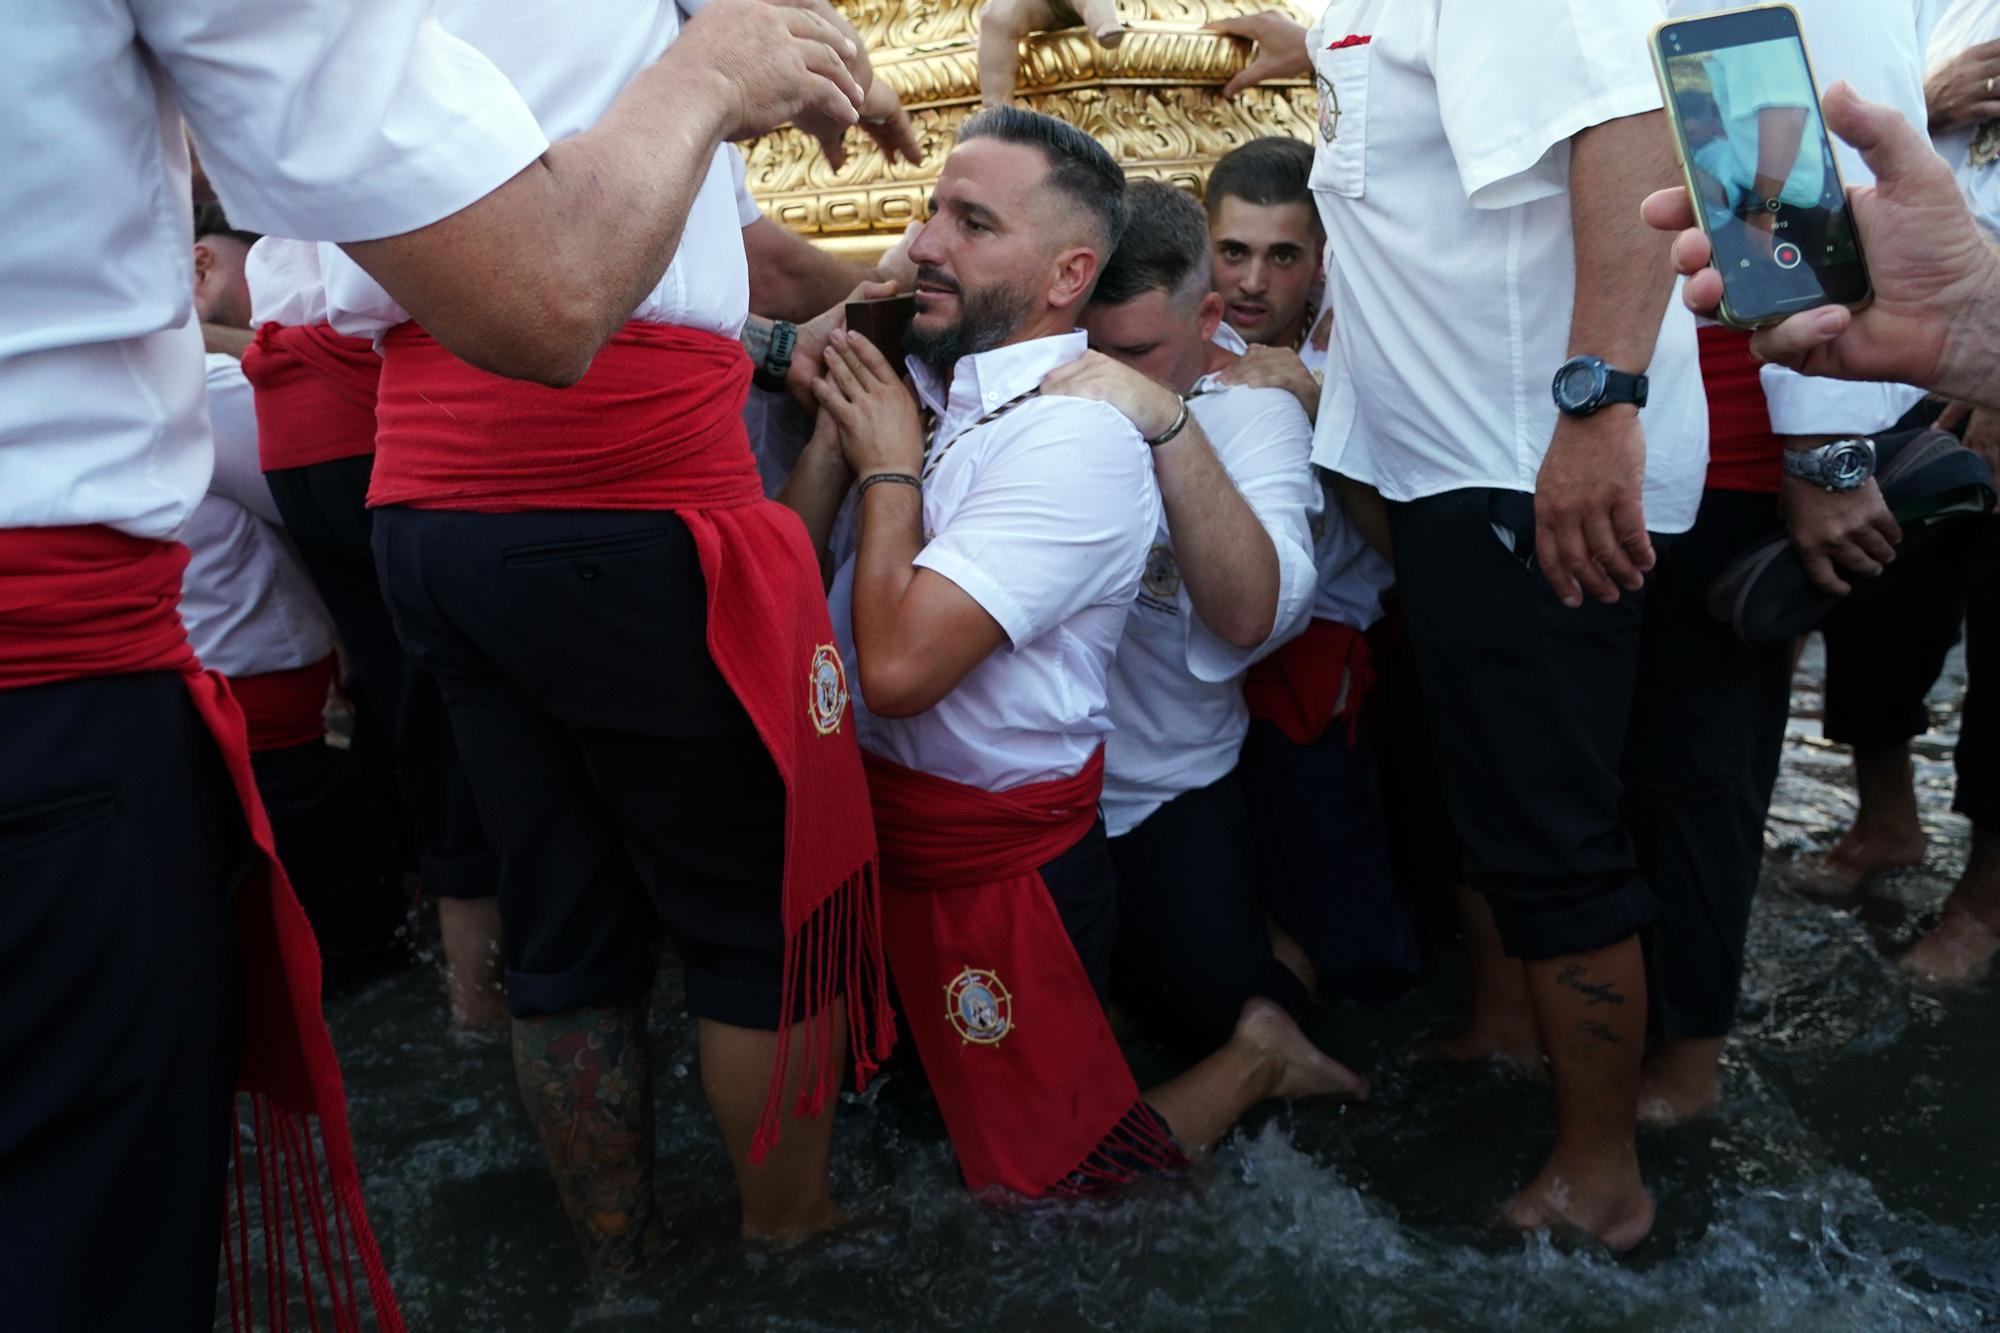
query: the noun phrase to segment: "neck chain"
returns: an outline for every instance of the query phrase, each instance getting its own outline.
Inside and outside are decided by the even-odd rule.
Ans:
[[[1031,388],[988,412],[953,435],[940,447],[936,445],[937,417],[927,405],[922,412],[926,437],[926,451],[920,479],[929,481],[951,448],[969,433],[993,422],[1039,394],[1039,388]]]
[[[1309,301],[1305,306],[1299,331],[1292,345],[1294,351],[1302,352],[1311,336],[1318,313],[1316,305]]]

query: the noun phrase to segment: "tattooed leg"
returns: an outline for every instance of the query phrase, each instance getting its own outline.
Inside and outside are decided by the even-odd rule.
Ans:
[[[591,1272],[596,1275],[637,1278],[666,1251],[666,1238],[654,1194],[654,1122],[649,1048],[642,1007],[592,1008],[512,1022],[516,1077],[529,1115],[537,1128],[560,1198]]]
[[[1537,1178],[1510,1201],[1505,1213],[1509,1224],[1528,1230],[1562,1229],[1590,1232],[1616,1251],[1632,1247],[1651,1229],[1654,1208],[1641,1180],[1636,1149],[1636,1117],[1646,1026],[1646,993],[1641,949],[1636,935],[1602,950],[1527,963],[1528,983],[1554,1086],[1558,1135],[1556,1147]]]

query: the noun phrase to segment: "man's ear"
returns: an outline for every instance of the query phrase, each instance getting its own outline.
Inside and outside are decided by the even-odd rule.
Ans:
[[[193,248],[193,257],[195,281],[198,289],[214,271],[216,261],[215,252],[208,246],[197,240]]]
[[[1223,319],[1225,307],[1221,294],[1209,290],[1202,298],[1197,308],[1197,321],[1202,340],[1206,342],[1212,340]]]
[[[1074,247],[1057,255],[1054,261],[1047,300],[1052,308],[1060,309],[1080,305],[1093,286],[1099,270],[1099,263],[1097,253],[1086,247]]]

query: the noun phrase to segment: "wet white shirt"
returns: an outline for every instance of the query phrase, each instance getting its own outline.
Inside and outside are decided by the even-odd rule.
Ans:
[[[216,446],[216,464],[209,493],[199,502],[179,535],[191,553],[184,576],[181,612],[192,647],[204,665],[233,677],[289,670],[319,662],[334,650],[331,620],[297,556],[283,536],[279,516],[260,468],[251,388],[234,357],[213,352],[205,357],[208,399]]]
[[[1923,87],[1925,37],[1931,24],[1928,8],[1916,0],[1793,0],[1821,90],[1844,79],[1866,98],[1891,105],[1919,127],[1927,123]],[[1778,365],[1760,367],[1760,380],[1775,433],[1783,435],[1834,435],[1875,433],[1896,424],[1925,394],[1912,386],[1875,382],[1852,382],[1805,376]],[[1874,178],[1858,152],[1836,136],[1829,136],[1841,177],[1848,187],[1872,185]],[[1734,0],[1666,0],[1671,17],[1680,18],[1739,7]],[[1815,173],[1812,194],[1817,197],[1819,175]]]
[[[993,792],[1076,774],[1110,732],[1108,676],[1163,513],[1147,449],[1132,423],[1105,403],[1062,397],[1035,397],[985,426],[969,426],[1088,350],[1083,332],[1017,343],[959,360],[947,395],[932,373],[914,360],[909,365],[920,399],[937,414],[936,449],[948,448],[923,490],[924,547],[914,563],[951,580],[998,622],[1010,641],[981,662],[935,707],[915,717],[894,719],[871,715],[857,689],[853,704],[863,748],[906,767]],[[851,510],[833,536],[837,574],[828,597],[839,645],[851,671],[858,669],[851,623],[856,532]]]
[[[512,81],[551,141],[572,136],[593,126],[636,75],[658,60],[682,29],[681,9],[698,13],[704,0],[594,0],[587,4],[548,3],[544,0],[439,0],[438,15],[443,27],[483,53]],[[725,143],[715,151],[689,211],[678,249],[656,287],[634,308],[634,319],[737,337],[748,312],[748,276],[732,166],[735,150]],[[343,334],[374,339],[409,317],[360,267],[337,253],[325,256],[331,324]]]
[[[1296,398],[1287,389],[1224,387],[1211,375],[1197,382],[1189,407],[1229,475],[1274,546],[1278,563],[1278,602],[1272,635],[1253,649],[1238,648],[1217,637],[1196,614],[1178,569],[1169,529],[1162,521],[1148,554],[1142,585],[1113,663],[1109,683],[1110,716],[1115,729],[1106,744],[1106,771],[1102,807],[1108,836],[1123,836],[1179,794],[1209,785],[1233,771],[1249,721],[1240,679],[1253,663],[1299,632],[1308,620],[1318,585],[1310,525],[1320,499],[1310,460],[1312,425]]]
[[[1646,37],[1665,12],[1658,0],[1520,0],[1507,4],[1438,0],[1346,0],[1330,5],[1307,37],[1319,84],[1321,114],[1311,185],[1329,240],[1327,291],[1337,334],[1317,422],[1315,462],[1377,487],[1390,500],[1411,500],[1471,486],[1531,491],[1558,418],[1549,385],[1568,352],[1575,283],[1568,177],[1570,138],[1585,128],[1661,106]],[[1692,524],[1705,473],[1707,428],[1692,316],[1671,298],[1650,367],[1651,402],[1642,414],[1647,443],[1645,509],[1653,531],[1683,531]]]
[[[2000,120],[1950,129],[1932,136],[1934,145],[1954,171],[1973,213],[1992,238],[2000,239]],[[1932,32],[1926,56],[1926,70],[1936,70],[1965,49],[2000,38],[2000,0],[1952,0]]]
[[[547,143],[517,95],[487,60],[437,27],[425,3],[352,3],[348,0],[65,0],[64,4],[0,4],[0,192],[10,224],[0,263],[0,528],[101,523],[147,538],[174,534],[207,489],[211,465],[201,345],[192,310],[192,212],[182,113],[199,141],[208,173],[234,225],[261,232],[348,241],[398,234],[432,223],[488,193],[541,153]]]

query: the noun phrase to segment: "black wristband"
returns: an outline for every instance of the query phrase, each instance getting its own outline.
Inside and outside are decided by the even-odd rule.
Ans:
[[[864,496],[869,489],[878,484],[888,483],[909,485],[921,491],[922,485],[921,479],[914,474],[895,472],[883,472],[873,474],[863,479],[859,484],[857,495]]]

